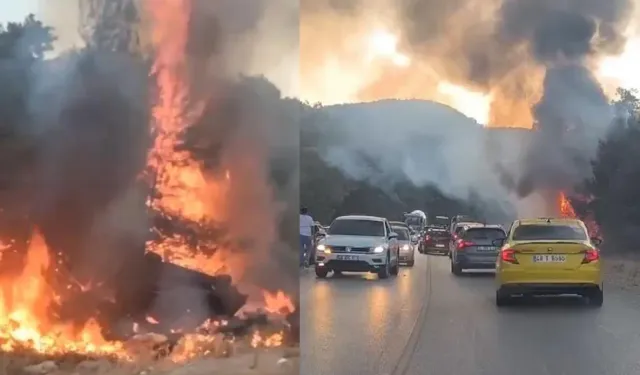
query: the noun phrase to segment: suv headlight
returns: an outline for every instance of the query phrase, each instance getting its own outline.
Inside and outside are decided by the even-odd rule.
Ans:
[[[374,254],[375,253],[380,253],[384,252],[385,248],[382,246],[378,246],[373,249]]]
[[[331,248],[323,244],[320,244],[316,247],[317,251],[324,252],[326,254],[330,254],[331,252]]]

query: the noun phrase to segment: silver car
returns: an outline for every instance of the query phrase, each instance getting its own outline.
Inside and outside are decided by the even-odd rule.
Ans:
[[[399,236],[397,238],[400,249],[399,256],[399,260],[401,264],[405,264],[410,267],[414,266],[415,260],[415,243],[412,239],[409,231],[406,227],[400,226],[392,226],[392,230]]]

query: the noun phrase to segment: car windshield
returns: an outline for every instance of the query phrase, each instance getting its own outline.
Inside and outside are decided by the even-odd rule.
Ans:
[[[431,219],[429,224],[433,226],[442,227],[446,227],[449,225],[449,221],[450,222],[448,217],[441,216],[437,216]]]
[[[515,241],[522,241],[529,240],[533,241],[537,240],[560,241],[585,241],[588,239],[585,230],[579,226],[561,225],[521,225],[515,228],[512,238]]]
[[[393,232],[397,233],[398,235],[397,239],[401,241],[408,241],[410,240],[410,236],[409,232],[406,228],[395,226],[392,227]]]
[[[367,236],[384,237],[385,233],[384,229],[384,225],[382,221],[369,220],[361,219],[363,220],[353,219],[336,219],[330,226],[328,232],[331,235],[342,235]]]
[[[498,228],[470,228],[464,233],[463,238],[470,241],[477,240],[487,240],[491,241],[499,239],[505,238],[505,232]]]
[[[461,233],[464,228],[464,226],[457,226],[455,230],[455,234],[458,235]]]

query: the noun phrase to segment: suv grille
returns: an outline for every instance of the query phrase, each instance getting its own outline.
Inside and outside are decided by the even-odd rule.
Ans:
[[[350,247],[350,251],[348,252],[361,253],[367,253],[371,251],[371,247]],[[333,252],[339,253],[346,252],[346,246],[330,246]]]

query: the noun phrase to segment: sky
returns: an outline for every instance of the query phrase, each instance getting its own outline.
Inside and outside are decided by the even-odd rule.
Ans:
[[[640,39],[636,39],[629,42],[625,51],[622,56],[610,58],[602,62],[599,72],[601,78],[611,80],[618,86],[640,89],[640,75],[637,68],[637,61],[640,61]],[[39,3],[52,0],[0,0],[0,23],[13,22],[18,22],[22,20],[30,13],[34,13],[47,22],[47,15],[39,14]],[[59,42],[67,46],[77,43],[76,26],[68,25],[74,23],[70,19],[64,20],[57,14],[56,21],[64,21],[66,28],[61,25],[55,25],[60,38]],[[476,100],[479,112],[484,112],[484,108],[488,105],[484,98]],[[336,94],[336,88],[332,88],[330,96],[339,101],[350,101]],[[406,65],[405,57],[401,55],[393,56],[401,67]],[[321,98],[305,98],[311,101],[327,102]],[[292,96],[301,96],[297,89],[293,89]],[[473,118],[481,117],[470,113]],[[65,0],[73,3],[78,0]],[[290,75],[290,69],[284,75]],[[388,47],[389,42],[383,45]]]
[[[38,8],[38,0],[0,0],[0,23],[14,22],[21,21],[30,13],[36,13]]]

